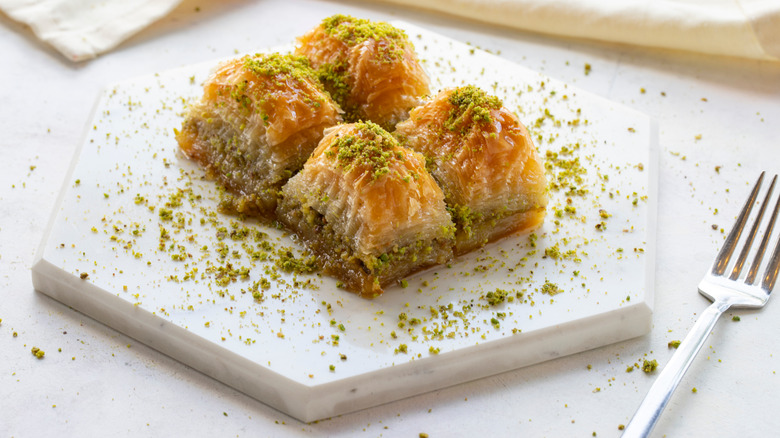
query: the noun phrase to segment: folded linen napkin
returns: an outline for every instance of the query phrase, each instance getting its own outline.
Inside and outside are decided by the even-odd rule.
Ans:
[[[769,60],[780,60],[780,1],[774,0],[383,0],[389,2],[433,10],[494,24],[541,33],[669,49],[675,49],[710,54]]]
[[[29,25],[38,38],[52,45],[70,60],[79,61],[89,59],[112,49],[129,37],[161,17],[169,13],[182,0],[0,0],[0,9],[13,19]]]

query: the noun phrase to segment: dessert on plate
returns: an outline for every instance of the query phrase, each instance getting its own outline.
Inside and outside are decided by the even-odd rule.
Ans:
[[[429,80],[418,59],[411,42],[403,30],[398,29],[387,23],[370,21],[343,15],[335,15],[323,20],[321,24],[298,39],[295,54],[307,57],[314,68],[318,69],[319,76],[328,91],[344,110],[346,120],[352,122],[369,119],[390,131],[397,123],[407,118],[409,110],[420,103],[422,97],[429,94]]]
[[[471,85],[446,89],[429,99],[428,79],[405,32],[390,25],[336,14],[300,38],[294,54],[255,54],[223,62],[205,82],[201,99],[190,106],[176,138],[183,153],[204,167],[208,176],[216,179],[227,189],[221,206],[233,212],[277,221],[285,226],[315,254],[324,272],[338,279],[343,287],[364,296],[377,296],[388,285],[422,269],[444,262],[513,233],[534,228],[542,222],[548,199],[546,173],[527,130],[499,99]]]
[[[411,110],[409,119],[397,125],[396,133],[402,144],[422,153],[427,160],[428,168],[444,193],[446,204],[456,226],[455,254],[462,254],[509,234],[536,227],[543,219],[548,198],[545,171],[528,131],[497,97],[491,96],[475,86],[466,86],[443,90],[428,102]]]
[[[176,138],[183,153],[202,165],[209,175],[225,186],[229,193],[225,207],[236,212],[272,218],[282,185],[301,168],[322,137],[324,129],[342,121],[341,110],[324,89],[306,58],[279,54],[257,54],[234,59],[220,64],[204,84],[202,98],[190,106],[181,130],[176,132]]]
[[[279,219],[297,234],[318,257],[325,271],[340,280],[345,288],[366,296],[375,296],[382,293],[382,288],[418,270],[450,260],[452,253],[453,225],[444,203],[444,195],[426,169],[424,156],[398,144],[393,136],[373,122],[359,122],[330,128],[301,171],[282,188],[283,196],[277,212]]]

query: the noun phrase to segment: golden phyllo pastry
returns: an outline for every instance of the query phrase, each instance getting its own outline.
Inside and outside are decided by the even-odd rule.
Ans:
[[[336,15],[326,19],[318,26],[300,38],[295,53],[307,57],[319,72],[320,78],[327,89],[344,110],[346,121],[370,120],[390,130],[399,122],[407,118],[410,109],[420,103],[421,97],[429,94],[429,79],[419,63],[412,44],[405,33],[389,24],[341,15]]]
[[[190,107],[181,130],[175,134],[183,153],[206,168],[208,174],[221,182],[231,194],[223,206],[240,213],[272,217],[276,206],[281,186],[300,169],[323,135],[323,130],[341,121],[340,109],[323,88],[306,58],[279,54],[266,55],[258,54],[222,63],[205,83],[203,97]]]
[[[298,234],[324,266],[324,270],[339,279],[345,288],[365,296],[375,296],[382,293],[382,287],[426,267],[444,262],[451,259],[454,227],[445,206],[443,193],[426,170],[424,156],[400,146],[392,135],[371,121],[336,126],[328,131],[301,171],[285,185],[277,213],[281,221]]]
[[[396,133],[403,144],[423,154],[428,162],[428,168],[444,192],[448,209],[456,226],[456,254],[462,254],[509,234],[537,226],[543,219],[547,202],[547,183],[543,167],[527,130],[510,111],[504,108],[500,100],[473,86],[443,90],[429,102],[412,110],[408,121],[398,124]]]

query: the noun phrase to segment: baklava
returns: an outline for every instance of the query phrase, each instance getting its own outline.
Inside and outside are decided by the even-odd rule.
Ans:
[[[343,15],[336,15],[326,19],[318,26],[299,38],[295,53],[307,57],[318,72],[325,87],[345,111],[345,120],[353,122],[363,120],[372,121],[391,131],[395,124],[407,118],[409,110],[420,103],[422,97],[429,94],[429,80],[418,59],[412,43],[404,32],[387,23],[370,21]]]
[[[402,144],[422,153],[426,158],[428,168],[444,192],[448,209],[456,226],[455,255],[465,253],[507,235],[536,227],[543,219],[548,198],[545,171],[528,131],[511,112],[507,110],[499,99],[474,86],[465,86],[444,90],[426,103],[412,110],[409,119],[397,125],[396,133]]]
[[[228,191],[226,208],[235,212],[256,216],[273,218],[280,190],[283,184],[300,169],[323,136],[323,130],[342,121],[341,110],[324,89],[306,58],[279,54],[257,55],[243,57],[222,63],[205,82],[203,98],[190,106],[181,130],[176,132],[176,138],[183,153],[205,167],[208,175],[218,180]]]
[[[373,122],[359,122],[330,128],[301,171],[289,180],[283,189],[283,198],[277,211],[280,221],[296,233],[323,264],[325,272],[337,278],[345,288],[364,296],[375,296],[382,293],[383,287],[421,269],[446,262],[452,255],[454,226],[445,207],[443,193],[425,167],[425,160],[422,155],[399,145],[392,135]]]

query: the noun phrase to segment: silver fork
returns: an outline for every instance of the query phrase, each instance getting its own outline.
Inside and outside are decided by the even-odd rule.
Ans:
[[[722,313],[731,307],[759,308],[765,305],[775,285],[780,267],[780,239],[758,283],[756,281],[780,208],[780,196],[777,201],[766,229],[754,257],[752,265],[744,276],[739,278],[761,223],[777,179],[777,174],[772,180],[767,193],[751,228],[745,239],[744,245],[731,270],[726,272],[757,198],[766,172],[762,172],[725,242],[710,269],[698,285],[699,292],[713,302],[702,314],[654,383],[623,433],[622,438],[637,437],[646,437],[652,430],[684,374],[703,345]]]

